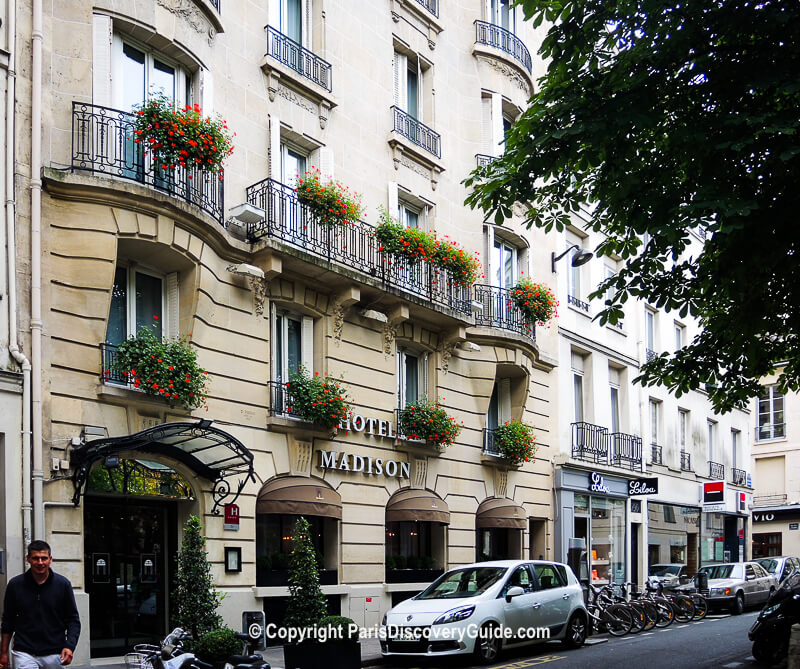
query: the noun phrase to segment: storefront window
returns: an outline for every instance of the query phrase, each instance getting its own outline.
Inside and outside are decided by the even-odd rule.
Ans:
[[[512,542],[518,537],[520,530],[492,527],[494,528],[478,528],[478,542],[477,561],[483,561],[509,559],[517,559],[519,558]]]
[[[612,582],[624,583],[626,579],[625,560],[625,500],[596,497],[591,497],[591,573],[592,581],[596,586]]]
[[[659,575],[661,571],[679,576],[692,577],[698,568],[698,555],[700,536],[700,509],[695,507],[687,507],[648,502],[648,573]]]
[[[702,560],[702,564],[709,564],[726,561],[725,556],[724,533],[724,515],[716,513],[706,513],[704,515]]]
[[[290,558],[293,546],[293,533],[296,520],[301,516],[284,514],[256,514],[256,551],[257,585],[285,585],[287,581]],[[320,577],[323,584],[336,583],[336,569],[325,569],[326,563],[325,552],[326,524],[333,520],[315,516],[304,516],[309,523],[310,536],[321,568]]]
[[[432,523],[417,521],[387,522],[386,531],[386,569],[432,569],[435,565],[431,550],[431,537]]]
[[[753,559],[782,555],[782,533],[754,533],[753,537],[752,547]]]

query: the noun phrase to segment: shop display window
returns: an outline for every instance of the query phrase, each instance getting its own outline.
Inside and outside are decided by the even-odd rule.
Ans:
[[[626,581],[625,564],[625,501],[621,500],[598,497],[591,497],[591,574],[592,582],[596,585],[601,585],[613,582],[622,583]]]
[[[439,523],[420,521],[387,522],[385,539],[386,553],[385,559],[386,569],[386,581],[390,583],[421,582],[433,580],[444,571],[435,557],[435,544],[441,543],[440,539],[443,535],[443,526]]]
[[[648,517],[648,574],[655,575],[669,574],[691,578],[695,573],[699,565],[700,527],[700,509],[696,507],[688,507],[650,502],[647,505]]]

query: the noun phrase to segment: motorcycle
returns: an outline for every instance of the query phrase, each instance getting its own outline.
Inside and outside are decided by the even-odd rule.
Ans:
[[[193,653],[185,651],[183,647],[185,642],[191,640],[189,634],[180,628],[175,628],[162,642],[160,646],[152,648],[140,665],[141,669],[215,669],[214,665],[201,661]],[[236,654],[229,657],[224,665],[224,669],[271,669],[270,664],[258,653],[252,653],[250,649],[252,639],[246,634],[236,634],[236,638],[243,642],[243,654]]]
[[[764,666],[772,666],[787,657],[792,624],[800,622],[800,570],[796,570],[786,577],[768,600],[748,633],[748,638],[753,642],[752,653],[757,662]]]

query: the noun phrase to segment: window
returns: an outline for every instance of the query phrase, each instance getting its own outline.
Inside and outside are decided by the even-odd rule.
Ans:
[[[425,98],[428,83],[426,73],[426,67],[422,60],[416,55],[409,55],[395,51],[393,67],[394,73],[394,104],[414,119],[423,120],[424,116]]]
[[[574,422],[584,422],[584,404],[583,387],[584,365],[584,357],[577,353],[573,352],[572,357],[573,387]]]
[[[484,91],[481,98],[482,108],[482,146],[481,153],[490,157],[501,156],[505,149],[505,138],[519,112],[513,105],[504,100],[500,93]]]
[[[645,324],[646,346],[648,353],[648,360],[651,353],[655,353],[655,334],[656,328],[655,324],[656,316],[655,312],[651,309],[647,308],[645,312]]]
[[[419,400],[426,394],[427,384],[427,354],[419,354],[400,349],[398,353],[398,391],[399,407],[403,408]]]
[[[674,507],[670,505],[663,505],[664,517],[664,522],[669,523],[676,523],[676,519],[675,514]]]
[[[506,593],[511,587],[521,587],[525,593],[529,593],[533,592],[533,582],[530,571],[527,566],[524,565],[517,568],[512,574],[507,582],[503,592]]]
[[[307,156],[303,151],[285,142],[281,142],[280,147],[280,180],[282,184],[294,188],[296,187],[298,175],[302,176],[307,171]]]
[[[685,344],[685,327],[676,321],[674,324],[675,344],[675,351],[682,349]]]
[[[679,441],[682,451],[686,450],[687,440],[687,434],[689,418],[689,412],[679,408]]]
[[[177,273],[161,275],[136,266],[118,266],[115,272],[106,338],[107,343],[118,345],[130,337],[134,336],[141,327],[152,327],[157,337],[168,336],[177,336],[178,318],[177,302],[178,298]]]
[[[273,309],[273,380],[282,383],[288,382],[291,372],[297,372],[301,364],[307,373],[313,373],[313,319],[307,316],[298,315],[284,310]]]
[[[660,407],[660,402],[650,398],[649,403],[650,431],[651,439],[651,444],[659,444],[659,429],[660,423],[659,419]]]
[[[617,433],[621,431],[620,426],[620,369],[609,367],[610,403],[611,433]]]
[[[546,590],[554,588],[563,587],[565,584],[553,565],[547,564],[534,564],[534,570],[536,574],[540,590]]]
[[[516,31],[516,15],[511,0],[489,0],[488,14],[490,22],[503,28],[513,33]]]
[[[112,92],[114,106],[125,111],[131,111],[149,96],[155,94],[162,94],[174,101],[177,107],[191,102],[189,74],[180,66],[166,58],[115,34],[113,39]]]
[[[282,33],[299,44],[303,44],[302,0],[281,0],[280,5],[280,24],[279,28]]]
[[[437,565],[433,556],[432,539],[434,523],[419,521],[386,522],[386,569],[433,569]]]
[[[406,202],[401,200],[398,205],[399,209],[399,219],[401,224],[406,228],[419,228],[422,215],[421,210]]]
[[[779,392],[776,386],[766,386],[758,402],[758,429],[757,436],[758,440],[763,440],[781,438],[785,436],[784,410],[784,398],[783,394]]]
[[[753,559],[765,557],[779,556],[782,555],[782,537],[781,533],[753,533]]]
[[[490,264],[492,272],[493,285],[503,288],[512,288],[517,282],[518,249],[503,240],[495,236]]]
[[[487,428],[491,430],[496,428],[507,421],[511,420],[511,378],[502,378],[496,380],[490,400],[489,407],[487,414]]]
[[[731,464],[732,468],[737,468],[738,458],[738,447],[740,434],[739,430],[732,429],[731,432],[732,459]]]
[[[717,425],[716,422],[710,420],[707,422],[708,432],[708,461],[715,461],[716,429]]]

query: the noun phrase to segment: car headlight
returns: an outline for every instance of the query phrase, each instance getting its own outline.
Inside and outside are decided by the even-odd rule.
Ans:
[[[433,621],[433,625],[450,623],[460,621],[469,618],[473,613],[475,609],[475,605],[453,609],[445,613]]]
[[[762,610],[759,615],[759,619],[770,615],[779,609],[782,603],[778,603],[767,607]]]
[[[711,596],[727,596],[731,594],[731,590],[728,586],[728,588],[711,588],[710,593]]]

